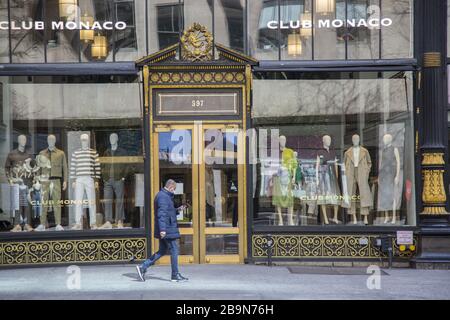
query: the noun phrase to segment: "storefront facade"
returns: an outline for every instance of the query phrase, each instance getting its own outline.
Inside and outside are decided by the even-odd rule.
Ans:
[[[168,178],[177,181],[176,206],[184,206],[179,213],[181,259],[182,263],[255,263],[263,261],[368,262],[388,258],[391,247],[393,260],[419,267],[448,264],[450,260],[447,94],[447,5],[445,1],[339,0],[313,0],[117,1],[113,0],[27,1],[0,0],[0,99],[1,103],[0,176],[0,267],[82,263],[115,263],[144,259],[159,246],[152,236],[154,196]],[[90,25],[90,29],[73,27],[76,22]]]

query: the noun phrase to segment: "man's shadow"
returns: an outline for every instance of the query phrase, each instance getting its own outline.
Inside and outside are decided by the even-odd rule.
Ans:
[[[123,276],[132,279],[137,282],[142,282],[137,274],[138,273],[125,273],[121,275]],[[171,280],[170,279],[153,276],[149,275],[146,275],[144,276],[145,280],[158,280],[162,281],[171,282]]]

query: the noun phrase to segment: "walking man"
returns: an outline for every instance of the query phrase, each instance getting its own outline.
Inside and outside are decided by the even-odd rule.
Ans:
[[[177,209],[175,208],[173,199],[176,186],[176,182],[170,178],[166,183],[164,188],[159,191],[154,200],[154,212],[155,216],[154,223],[154,237],[159,239],[159,251],[154,254],[141,265],[136,266],[137,272],[141,281],[145,281],[145,274],[147,269],[151,266],[155,264],[157,260],[166,254],[169,249],[171,253],[171,265],[172,273],[171,280],[175,282],[185,281],[189,280],[179,273],[178,266],[178,258],[179,250],[177,241],[180,237],[177,222]]]

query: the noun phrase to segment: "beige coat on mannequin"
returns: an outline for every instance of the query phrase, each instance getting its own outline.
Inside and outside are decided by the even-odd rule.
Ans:
[[[357,183],[361,199],[360,205],[362,208],[371,207],[373,206],[373,197],[368,183],[369,177],[370,172],[372,164],[370,155],[367,149],[361,146],[359,154],[358,173],[358,179]],[[355,167],[355,161],[353,153],[353,146],[345,152],[344,157],[345,170],[347,181],[348,194],[351,198],[355,194],[356,190],[353,190],[355,179],[354,175]],[[348,204],[344,202],[342,206],[346,208],[350,208],[351,200]]]

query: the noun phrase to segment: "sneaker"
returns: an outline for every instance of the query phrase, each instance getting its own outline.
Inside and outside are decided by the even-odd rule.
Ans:
[[[82,230],[82,228],[80,224],[76,224],[70,229],[73,230]]]
[[[174,276],[172,276],[171,281],[173,282],[177,282],[188,281],[189,279],[185,277],[184,277],[179,273]]]
[[[112,225],[111,222],[108,221],[105,223],[100,227],[97,229],[112,229]]]
[[[336,224],[342,224],[342,222],[340,220],[336,219],[332,218],[334,219],[330,219],[330,221]]]
[[[137,264],[136,268],[139,278],[141,281],[145,282],[145,271],[143,271],[141,267],[138,265]]]
[[[11,232],[20,232],[22,231],[22,227],[20,225],[16,225],[12,230],[11,228]]]
[[[29,224],[27,224],[24,226],[24,230],[28,232],[30,232],[34,230]]]
[[[123,223],[120,221],[117,223],[117,228],[119,229],[123,229],[124,227]]]
[[[57,225],[55,229],[55,231],[64,231],[64,229],[61,225]]]
[[[93,230],[99,229],[96,224],[94,224],[90,226],[90,229]]]
[[[39,232],[44,231],[45,231],[45,226],[41,224],[36,228],[35,227],[35,231]]]

